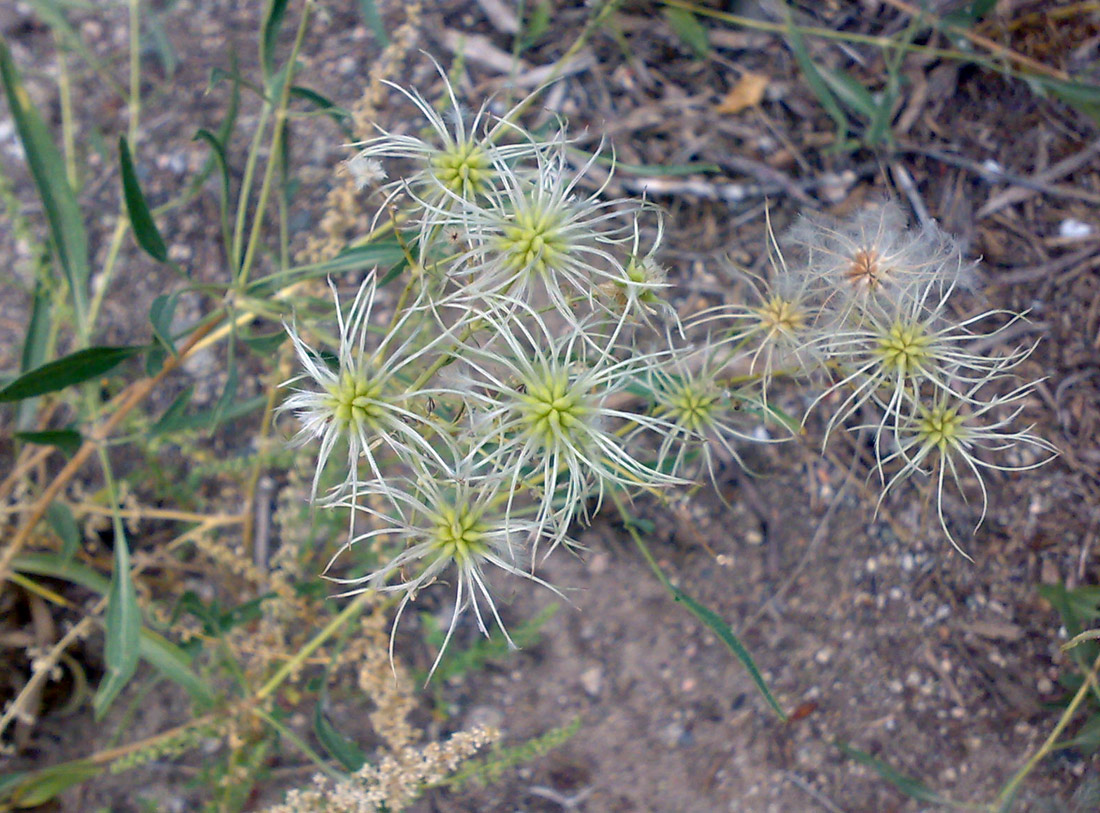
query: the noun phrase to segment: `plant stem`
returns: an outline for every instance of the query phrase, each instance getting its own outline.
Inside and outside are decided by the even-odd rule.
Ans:
[[[999,813],[1007,810],[1012,801],[1019,786],[1041,761],[1055,749],[1058,737],[1070,722],[1091,688],[1097,684],[1097,675],[1100,670],[1100,656],[1098,656],[1078,690],[1047,738],[1039,749],[1002,789],[989,808]]]
[[[299,669],[311,654],[338,631],[342,625],[360,613],[374,596],[374,591],[368,590],[358,595],[313,638],[298,651],[295,656],[280,667],[276,672],[254,695],[255,701],[262,701],[273,693],[288,677]]]
[[[303,8],[293,46],[285,67],[285,76],[282,82],[279,98],[275,108],[272,139],[267,162],[255,210],[248,243],[237,278],[237,283],[241,288],[245,284],[259,244],[262,228],[275,171],[280,162],[280,156],[286,131],[287,110],[295,63],[303,41],[313,0],[307,0]],[[241,225],[238,221],[238,231]]]

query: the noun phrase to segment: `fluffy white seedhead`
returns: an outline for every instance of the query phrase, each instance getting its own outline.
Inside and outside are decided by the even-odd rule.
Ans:
[[[283,385],[293,387],[293,393],[281,404],[280,411],[294,413],[302,425],[294,440],[300,444],[320,439],[319,461],[312,481],[311,499],[316,499],[321,476],[337,446],[347,445],[346,475],[326,500],[337,501],[349,490],[353,500],[362,483],[360,465],[365,462],[369,478],[385,483],[378,457],[381,447],[407,461],[426,456],[439,459],[438,445],[445,445],[447,437],[434,431],[418,404],[430,394],[426,391],[409,392],[406,371],[418,369],[430,359],[442,337],[424,335],[412,307],[393,323],[389,331],[378,339],[369,329],[376,291],[377,275],[372,271],[364,280],[345,315],[335,286],[331,281],[338,327],[338,342],[333,363],[318,350],[308,345],[294,325],[286,326],[304,372]]]
[[[440,65],[432,60],[442,80],[448,107],[442,113],[418,91],[384,80],[384,84],[401,94],[415,106],[423,118],[411,127],[411,133],[391,132],[375,125],[380,135],[354,144],[359,150],[345,165],[360,187],[379,182],[387,176],[386,163],[394,164],[396,179],[384,187],[385,198],[375,219],[386,214],[392,201],[404,192],[409,192],[415,199],[429,202],[434,208],[449,211],[456,201],[471,202],[484,197],[500,184],[500,173],[515,173],[517,164],[529,159],[542,149],[542,145],[514,121],[514,111],[530,101],[526,98],[502,116],[493,116],[485,103],[472,116],[459,101],[446,73]],[[422,225],[421,242],[432,242],[437,224],[435,217],[427,217]]]
[[[820,371],[822,359],[817,349],[818,337],[833,328],[832,320],[823,314],[820,288],[816,279],[802,268],[789,266],[767,216],[768,263],[760,274],[736,267],[729,270],[748,288],[744,301],[726,304],[701,312],[685,323],[686,332],[703,330],[721,344],[743,348],[750,374],[759,377],[762,400],[766,403],[768,390],[775,376],[815,377]]]
[[[905,215],[894,201],[886,201],[862,210],[848,220],[834,221],[818,216],[802,216],[787,233],[784,243],[795,254],[798,263],[820,289],[824,298],[823,307],[839,322],[860,322],[870,307],[921,297],[931,285],[945,291],[968,282],[972,266],[963,259],[961,249],[953,239],[932,222],[910,229]]]
[[[431,462],[413,467],[413,476],[397,478],[387,487],[374,482],[367,487],[362,500],[344,499],[343,504],[368,517],[374,528],[351,539],[352,546],[383,536],[402,545],[401,552],[378,570],[361,578],[331,580],[351,587],[344,596],[370,589],[401,594],[391,636],[390,654],[393,658],[393,639],[405,607],[423,590],[442,578],[454,581],[455,605],[444,641],[428,676],[434,672],[463,614],[471,610],[483,635],[490,635],[483,606],[512,644],[488,583],[487,571],[494,568],[559,592],[530,571],[531,553],[544,531],[535,521],[518,510],[507,512],[502,508],[508,500],[507,483],[499,475],[478,473],[462,462],[454,468],[441,468]]]
[[[608,487],[654,489],[684,482],[639,460],[619,431],[630,424],[665,432],[671,425],[665,420],[630,411],[627,388],[653,366],[660,364],[664,353],[632,353],[619,360],[610,346],[593,350],[594,337],[573,329],[556,338],[538,313],[518,302],[506,316],[491,311],[481,316],[495,340],[486,345],[466,347],[462,354],[475,382],[468,410],[481,435],[474,439],[474,450],[486,463],[508,476],[514,502],[532,494],[538,505],[538,522],[551,536],[554,545],[562,540],[572,520],[587,517],[586,500],[593,496],[599,502]]]
[[[983,398],[978,396],[979,384],[958,393],[940,390],[927,404],[918,404],[913,414],[906,417],[898,429],[898,449],[881,461],[880,467],[899,460],[901,467],[885,485],[882,498],[898,483],[913,476],[929,477],[936,493],[937,514],[942,530],[959,552],[970,558],[958,544],[948,528],[943,505],[946,486],[950,483],[963,494],[963,478],[972,475],[977,482],[981,492],[982,507],[975,531],[986,515],[988,499],[983,471],[1020,471],[1035,468],[1048,462],[1058,453],[1053,444],[1034,433],[1032,425],[1016,430],[1012,426],[1025,407],[1025,401],[1036,387],[1033,382],[1022,385],[1006,395]],[[1009,450],[1029,447],[1040,454],[1033,462],[1021,464],[1000,463],[995,459]]]
[[[1022,316],[1006,311],[987,311],[966,319],[955,318],[947,300],[955,288],[940,289],[936,283],[927,283],[923,289],[902,300],[869,304],[864,310],[865,316],[857,325],[818,335],[817,349],[837,378],[814,403],[836,393],[845,394],[841,403],[834,411],[827,430],[844,421],[868,402],[875,402],[884,416],[876,437],[891,424],[895,430],[902,416],[940,391],[958,397],[979,397],[984,385],[1001,377],[1029,356],[1034,345],[1012,349],[1006,355],[990,356],[985,350],[999,334]],[[975,329],[979,323],[1000,317],[1007,319],[1001,326],[982,333]],[[972,387],[973,396],[958,396],[959,387]]]
[[[646,379],[655,415],[670,425],[660,436],[656,451],[657,469],[695,480],[704,471],[719,494],[716,465],[723,456],[743,465],[737,446],[740,442],[778,442],[756,431],[770,413],[760,396],[759,390],[744,383],[739,387],[727,366],[738,358],[739,352],[728,341],[716,342],[708,338],[695,346],[673,349],[669,363],[653,366],[648,370]]]
[[[449,192],[443,204],[420,200],[429,220],[445,235],[460,235],[448,259],[446,274],[452,283],[453,299],[468,302],[503,302],[503,296],[521,300],[535,307],[548,306],[575,324],[578,304],[589,310],[599,307],[598,286],[625,278],[621,246],[630,239],[627,215],[639,205],[637,201],[602,200],[601,189],[586,197],[579,196],[576,188],[596,157],[578,170],[569,165],[563,141],[559,139],[534,154],[531,173],[510,171],[503,163],[497,163],[499,187],[477,201],[466,201]]]

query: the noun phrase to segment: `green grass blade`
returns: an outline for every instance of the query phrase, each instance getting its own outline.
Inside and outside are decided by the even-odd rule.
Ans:
[[[302,86],[291,86],[290,91],[291,96],[302,99],[317,108],[318,113],[329,117],[339,126],[343,135],[348,142],[352,142],[356,140],[355,134],[352,127],[352,117],[350,111],[335,104],[332,100],[309,88]]]
[[[19,376],[0,390],[0,402],[16,401],[63,389],[69,386],[96,378],[106,373],[123,361],[140,353],[147,348],[141,346],[101,346],[84,349],[45,364]]]
[[[233,262],[231,244],[231,233],[229,221],[230,183],[230,171],[222,141],[216,135],[205,129],[198,130],[192,140],[202,140],[211,147],[212,153],[211,160],[215,162],[219,170],[221,181],[219,192],[219,206],[223,243],[227,257]]]
[[[659,580],[677,602],[681,603],[694,615],[711,629],[730,650],[746,670],[760,693],[782,721],[786,722],[788,717],[771,691],[750,654],[727,623],[716,613],[671,583],[660,568],[639,532],[641,523],[630,516],[619,500],[615,498],[616,504],[624,521],[625,527]]]
[[[366,755],[360,747],[334,727],[325,714],[322,699],[320,697],[314,709],[313,722],[313,728],[318,740],[329,754],[336,759],[350,772],[358,771],[366,762]]]
[[[709,55],[710,49],[709,37],[705,28],[699,21],[695,15],[686,9],[674,7],[666,7],[661,10],[667,21],[681,41],[691,49],[697,58],[704,59]]]
[[[727,646],[744,667],[759,691],[781,720],[786,721],[787,716],[768,686],[750,654],[727,623],[717,614],[685,593],[680,588],[669,585],[676,601],[683,603],[687,609],[709,627]]]
[[[177,294],[162,294],[155,298],[150,308],[149,318],[153,329],[154,336],[159,343],[175,357],[177,353],[171,333],[171,325],[174,315],[177,302]]]
[[[887,763],[875,757],[840,740],[836,740],[835,745],[849,758],[872,769],[882,778],[894,786],[904,794],[916,800],[937,805],[954,806],[951,801],[943,797],[919,781],[902,773]]]
[[[65,173],[65,164],[59,151],[51,139],[47,125],[34,107],[22,83],[5,41],[0,38],[0,76],[14,121],[48,220],[52,246],[64,272],[72,294],[79,333],[85,332],[88,305],[87,290],[90,271],[86,233],[78,204]]]
[[[839,145],[848,139],[849,128],[848,118],[830,89],[827,82],[810,56],[801,33],[791,20],[788,13],[787,34],[791,49],[810,88],[826,112],[834,122],[837,128],[837,141]]]
[[[216,697],[208,684],[195,674],[191,667],[191,659],[182,649],[152,630],[144,627],[140,631],[139,650],[140,657],[145,660],[164,676],[183,688],[193,700],[205,706],[213,705]]]
[[[68,430],[54,430],[19,432],[14,433],[15,438],[21,441],[41,445],[54,445],[70,456],[76,452],[83,443],[83,439],[79,432],[70,429]]]
[[[67,561],[72,560],[79,548],[81,539],[80,529],[71,510],[65,503],[56,500],[47,507],[46,519],[49,526],[62,542],[62,546],[60,554],[63,560]]]
[[[22,350],[20,372],[26,372],[44,364],[48,355],[51,328],[51,317],[52,303],[47,286],[39,279],[35,285],[32,301],[31,312]]]
[[[35,283],[30,312],[21,355],[20,372],[24,373],[45,363],[50,353],[52,330],[52,319],[53,303],[49,287],[42,278],[38,277]],[[36,424],[37,402],[32,399],[21,401],[18,407],[15,422],[16,428],[31,431]]]

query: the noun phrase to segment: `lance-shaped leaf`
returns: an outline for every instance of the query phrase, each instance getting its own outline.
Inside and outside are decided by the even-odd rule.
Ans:
[[[159,262],[167,262],[168,258],[167,248],[155,223],[139,183],[128,144],[124,136],[119,138],[119,149],[121,176],[125,203],[135,238],[141,248]]]
[[[0,389],[0,402],[16,401],[63,389],[69,386],[96,378],[104,374],[126,359],[136,355],[146,349],[141,346],[99,346],[81,350],[36,368],[21,375]]]
[[[65,174],[65,164],[59,151],[51,139],[47,125],[34,107],[17,71],[6,43],[0,38],[0,78],[7,96],[8,104],[48,221],[52,245],[71,289],[78,325],[83,326],[87,309],[87,287],[89,276],[88,250],[85,229],[74,193]]]

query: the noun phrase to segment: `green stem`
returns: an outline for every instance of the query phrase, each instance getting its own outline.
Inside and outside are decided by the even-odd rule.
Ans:
[[[295,63],[302,45],[313,0],[307,0],[303,8],[292,49],[287,61],[278,101],[276,105],[271,144],[247,246],[238,275],[238,285],[244,287],[259,244],[264,218],[276,169],[280,162],[279,156],[282,149],[286,126],[287,110]],[[242,211],[238,211],[237,230],[234,242],[239,248],[239,239],[242,235]],[[242,189],[241,206],[245,203],[245,190]],[[240,252],[237,247],[235,256]]]
[[[141,107],[140,87],[141,83],[140,64],[140,0],[130,0],[129,7],[129,113],[128,140],[132,148],[135,144]]]
[[[1097,674],[1100,669],[1100,657],[1098,655],[1082,684],[1044,743],[1038,750],[1002,789],[990,807],[993,811],[1006,811],[1011,803],[1020,784],[1046,756],[1056,749],[1057,739],[1072,719],[1090,690],[1097,682]]]
[[[261,701],[272,694],[291,674],[300,669],[309,656],[337,632],[343,624],[352,619],[362,611],[374,595],[374,591],[368,590],[358,595],[292,658],[282,665],[276,672],[258,691],[254,696],[255,701]]]
[[[302,751],[309,760],[318,766],[321,771],[334,780],[345,779],[345,775],[335,770],[300,737],[294,732],[271,715],[259,708],[253,708],[251,712],[264,721],[283,737],[295,745],[298,749]]]

